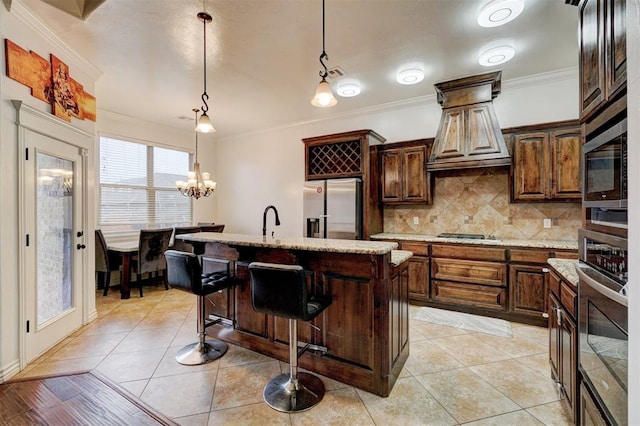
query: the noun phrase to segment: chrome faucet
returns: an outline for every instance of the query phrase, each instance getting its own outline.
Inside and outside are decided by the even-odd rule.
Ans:
[[[275,224],[276,226],[280,226],[280,222],[278,212],[275,206],[271,205],[270,205],[265,208],[263,215],[263,224],[262,235],[266,237],[266,229],[267,231],[266,224],[266,220],[268,211],[271,209],[274,211],[275,215]]]

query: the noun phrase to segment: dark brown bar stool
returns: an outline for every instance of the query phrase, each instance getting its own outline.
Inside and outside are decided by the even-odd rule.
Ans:
[[[232,286],[236,281],[226,273],[217,272],[210,274],[203,274],[199,260],[195,254],[171,250],[166,250],[165,255],[167,262],[167,282],[172,287],[195,294],[198,298],[197,313],[198,321],[197,330],[199,338],[198,342],[186,346],[179,350],[176,356],[176,361],[181,364],[188,365],[200,365],[214,360],[222,356],[227,350],[227,345],[222,341],[206,338],[205,328],[218,322],[218,321],[205,322],[205,296],[218,291]]]
[[[331,298],[327,296],[308,296],[304,269],[300,266],[253,262],[249,266],[251,280],[252,302],[254,310],[261,313],[282,317],[289,319],[289,335],[290,369],[289,374],[282,374],[270,380],[263,392],[263,397],[266,403],[274,409],[283,412],[294,412],[307,410],[319,403],[324,395],[324,385],[320,378],[314,375],[298,371],[298,353],[297,320],[308,321],[313,319],[331,304]]]

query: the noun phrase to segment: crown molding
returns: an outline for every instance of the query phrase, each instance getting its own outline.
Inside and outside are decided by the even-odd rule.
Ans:
[[[74,68],[77,67],[83,72],[87,74],[94,84],[103,74],[101,70],[81,56],[66,43],[29,9],[19,0],[3,0],[6,7],[9,2],[10,12],[21,22],[28,28],[34,31],[41,37],[51,43],[55,52],[50,52],[59,57],[64,56],[66,63]]]

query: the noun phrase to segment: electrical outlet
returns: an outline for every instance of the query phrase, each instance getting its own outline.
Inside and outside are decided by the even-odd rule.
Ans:
[[[414,216],[413,219],[413,223],[414,225],[418,225],[419,223],[419,218],[418,216]]]
[[[543,224],[544,228],[551,228],[552,224],[552,223],[551,219],[547,218],[546,217],[543,221]]]

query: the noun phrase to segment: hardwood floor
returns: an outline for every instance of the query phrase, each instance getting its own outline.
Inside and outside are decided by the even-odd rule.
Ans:
[[[63,425],[67,426],[76,425],[175,425],[175,423],[128,395],[116,385],[97,373],[82,373],[42,378],[23,379],[0,385],[0,425]]]

